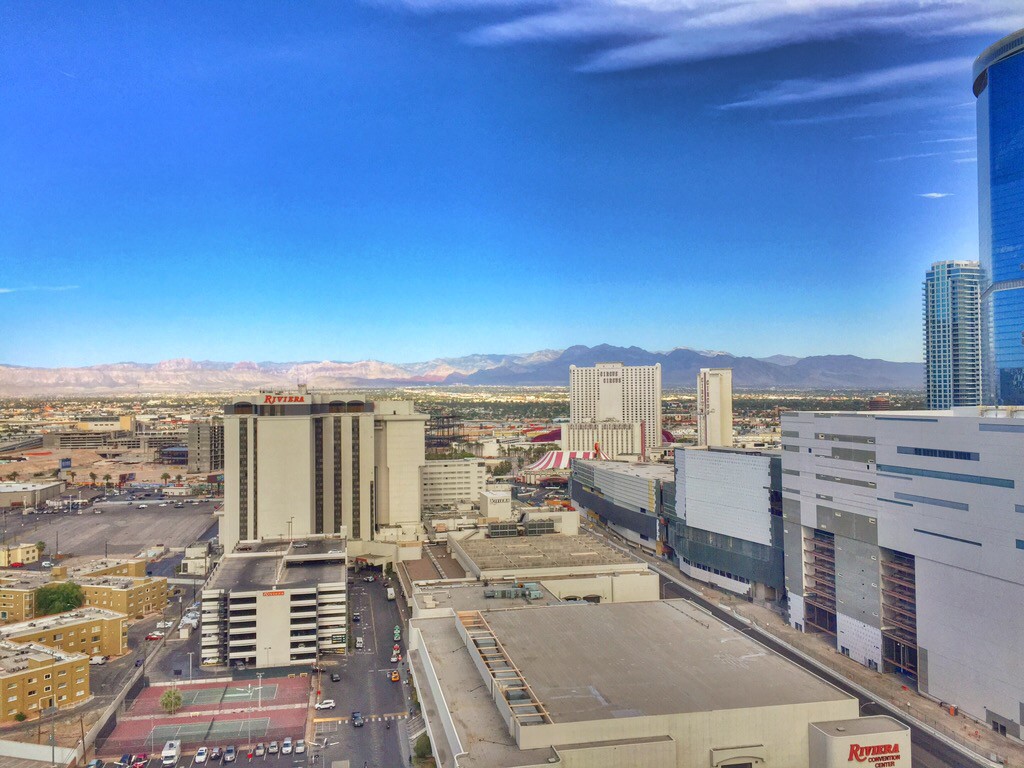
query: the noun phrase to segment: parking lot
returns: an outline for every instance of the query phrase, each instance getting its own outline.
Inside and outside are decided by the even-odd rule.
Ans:
[[[41,540],[46,546],[46,556],[56,552],[69,553],[74,556],[134,556],[147,547],[162,545],[173,548],[181,548],[199,539],[215,520],[212,513],[216,503],[207,499],[195,505],[186,503],[182,508],[174,508],[172,500],[152,501],[146,499],[147,509],[138,509],[139,502],[100,502],[79,512],[61,512],[50,514],[25,515],[8,512],[4,517],[6,541],[33,543]]]

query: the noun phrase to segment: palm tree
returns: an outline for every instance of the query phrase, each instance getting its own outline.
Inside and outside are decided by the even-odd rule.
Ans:
[[[184,477],[180,474],[176,474],[175,477],[176,483],[181,483],[183,478]]]
[[[71,471],[68,473],[72,483],[73,484],[77,475],[76,471]]]
[[[108,488],[111,484],[112,476],[109,474],[104,474],[102,478],[102,479]]]
[[[161,478],[163,481],[165,485],[166,485],[171,476],[169,473],[165,472],[161,474]]]
[[[95,485],[98,477],[97,473],[93,472],[90,472],[89,475],[92,485]]]

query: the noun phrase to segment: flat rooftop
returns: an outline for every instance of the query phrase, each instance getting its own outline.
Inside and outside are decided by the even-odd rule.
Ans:
[[[10,589],[33,590],[50,583],[53,580],[49,571],[28,571],[15,569],[0,570],[0,589]]]
[[[554,605],[562,602],[539,583],[532,582],[542,593],[542,597],[535,600],[528,600],[524,597],[512,598],[485,598],[485,591],[511,586],[498,584],[487,588],[478,583],[469,583],[433,586],[414,589],[413,598],[416,609],[420,611],[426,610],[449,609],[455,612],[470,610],[492,610],[522,608],[534,605]]]
[[[810,727],[834,737],[870,735],[875,734],[896,733],[910,730],[907,726],[887,716],[871,716],[852,719],[812,723]]]
[[[287,545],[267,551],[237,553],[224,556],[208,589],[222,589],[234,592],[250,592],[274,587],[284,589],[295,589],[315,586],[320,583],[346,583],[346,563],[344,555],[320,559],[313,553],[308,559],[291,557]]]
[[[624,553],[611,547],[593,536],[550,534],[537,536],[522,536],[503,538],[466,538],[457,541],[457,545],[483,572],[497,570],[512,570],[525,572],[531,569],[585,567],[595,566],[622,567],[629,570],[646,569],[646,566]]]
[[[553,723],[663,715],[844,700],[851,698],[682,599],[641,603],[579,604],[485,612],[483,617],[512,661],[547,710]]]
[[[25,635],[62,627],[74,625],[100,619],[108,619],[127,618],[124,614],[101,608],[88,606],[79,608],[73,611],[42,617],[3,626],[0,626],[0,639],[13,639]]]
[[[32,483],[18,482],[0,482],[0,493],[33,492],[50,488],[62,484],[62,481],[52,481],[48,482],[36,482]]]
[[[585,459],[579,459],[584,463],[609,472],[651,480],[670,481],[674,480],[674,466],[670,464],[646,463]]]
[[[82,659],[87,657],[83,654],[63,651],[34,643],[17,643],[4,640],[0,640],[0,674],[9,674],[22,671],[28,668],[30,660],[48,663],[55,661]]]
[[[125,566],[143,561],[137,558],[114,559],[110,558],[106,559],[100,558],[81,563],[73,566],[67,567],[67,579],[76,579],[89,576],[97,571],[117,567]]]

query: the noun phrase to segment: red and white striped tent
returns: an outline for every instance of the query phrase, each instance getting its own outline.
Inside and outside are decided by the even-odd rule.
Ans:
[[[575,459],[596,459],[607,460],[609,457],[601,451],[550,451],[537,461],[523,469],[522,474],[527,482],[536,482],[537,478],[544,477],[550,477],[567,476],[570,468],[570,460]]]

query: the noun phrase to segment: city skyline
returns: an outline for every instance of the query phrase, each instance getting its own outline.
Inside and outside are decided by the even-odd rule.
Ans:
[[[606,343],[668,349],[680,342],[745,355],[847,353],[893,360],[921,360],[919,277],[936,260],[978,258],[977,179],[971,62],[987,45],[1024,24],[1016,3],[876,3],[866,10],[845,0],[814,8],[741,1],[730,19],[717,18],[706,3],[670,5],[655,13],[646,3],[496,3],[462,0],[399,0],[334,7],[210,9],[175,15],[143,3],[130,9],[76,8],[54,17],[39,9],[5,9],[0,17],[0,69],[6,76],[0,168],[9,182],[0,193],[0,298],[8,331],[2,363],[66,367],[132,359],[420,360],[480,352]]]

